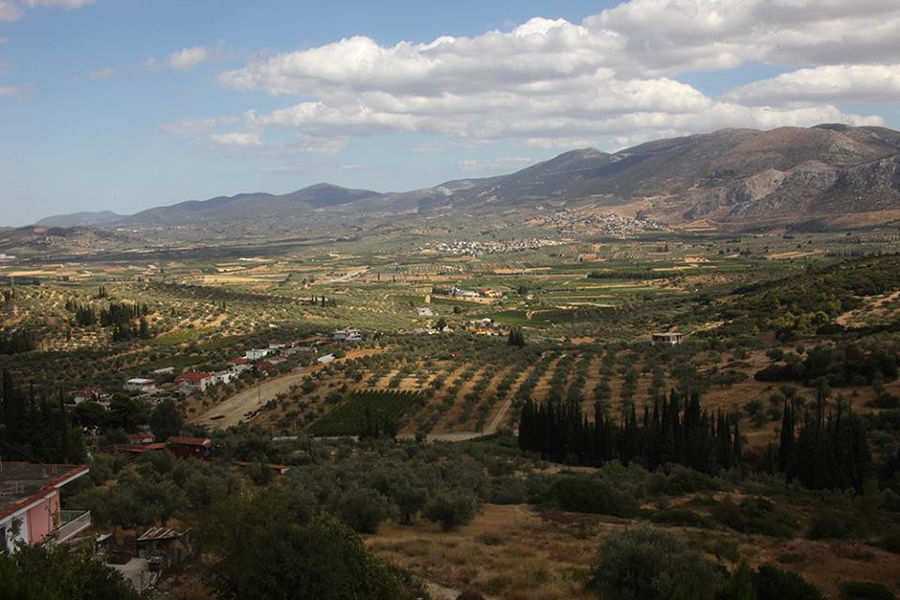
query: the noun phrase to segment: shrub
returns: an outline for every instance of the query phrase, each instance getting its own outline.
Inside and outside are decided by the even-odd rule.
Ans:
[[[366,488],[359,488],[347,492],[341,500],[338,507],[338,511],[341,521],[357,532],[371,534],[376,533],[381,522],[390,515],[390,505],[388,501],[382,494],[375,490]]]
[[[559,477],[554,479],[544,499],[544,503],[566,511],[611,515],[623,517],[635,517],[638,509],[638,501],[631,495],[607,481],[598,479],[590,479],[582,477]]]
[[[832,514],[818,514],[811,521],[806,537],[811,540],[832,539],[841,539],[849,537],[855,528],[853,520],[845,517]]]
[[[667,525],[707,528],[711,527],[710,519],[693,511],[684,509],[669,509],[660,511],[652,515],[651,519],[654,523],[669,524]]]
[[[710,563],[698,553],[689,549],[682,541],[666,532],[643,526],[622,532],[611,533],[601,545],[598,559],[592,569],[592,577],[589,586],[600,593],[602,597],[620,600],[668,600],[674,597],[702,600],[712,598],[720,579],[719,575]]]
[[[474,496],[444,493],[435,497],[425,506],[424,515],[428,520],[440,523],[444,530],[451,530],[472,520],[478,511],[478,502]]]
[[[840,600],[896,600],[896,595],[889,588],[884,585],[879,583],[859,581],[848,581],[840,584]]]
[[[757,600],[825,600],[822,592],[815,586],[807,582],[799,575],[781,570],[776,567],[768,565],[762,565],[754,575],[753,579]]]
[[[792,531],[787,519],[776,511],[774,505],[766,499],[747,497],[738,505],[729,499],[724,500],[712,509],[712,515],[717,521],[730,528],[743,533],[753,533],[772,536],[785,537],[791,535]]]

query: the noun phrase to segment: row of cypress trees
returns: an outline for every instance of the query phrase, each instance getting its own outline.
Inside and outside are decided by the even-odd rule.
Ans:
[[[805,487],[813,489],[847,489],[851,487],[861,494],[865,482],[872,476],[872,455],[868,445],[865,429],[859,416],[852,411],[845,412],[839,403],[835,413],[825,414],[824,400],[820,394],[814,410],[807,410],[799,423],[796,405],[792,399],[785,399],[778,450],[778,468],[789,481],[796,479]]]
[[[540,453],[547,460],[578,465],[597,466],[607,461],[617,460],[625,464],[635,461],[652,470],[663,464],[678,463],[703,472],[712,472],[735,466],[741,458],[742,442],[737,419],[720,411],[714,414],[702,409],[696,392],[684,399],[673,389],[667,397],[645,407],[642,418],[638,417],[633,405],[620,423],[616,423],[597,408],[593,423],[585,417],[577,403],[564,401],[536,404],[529,399],[521,410],[519,429],[519,446],[524,450]]]
[[[27,392],[16,386],[8,370],[4,370],[2,376],[2,389],[0,393],[0,456],[7,460],[37,461],[51,463],[81,463],[85,456],[85,448],[80,428],[69,424],[64,405],[64,399],[61,392],[55,402],[43,396],[38,397],[32,385]]]

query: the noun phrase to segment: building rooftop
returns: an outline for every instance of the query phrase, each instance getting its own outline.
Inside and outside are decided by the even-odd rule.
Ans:
[[[186,532],[182,532],[168,527],[152,527],[143,533],[136,541],[141,542],[174,539],[184,536]]]
[[[0,463],[0,519],[12,514],[37,500],[52,488],[59,488],[72,480],[85,474],[90,470],[87,466],[67,465],[50,465],[22,462],[4,462]]]
[[[178,383],[185,381],[193,382],[197,383],[210,378],[212,376],[206,372],[189,371],[180,375],[175,378],[175,382]]]
[[[211,440],[207,438],[174,436],[168,438],[167,442],[170,444],[197,446],[211,446],[212,444]]]

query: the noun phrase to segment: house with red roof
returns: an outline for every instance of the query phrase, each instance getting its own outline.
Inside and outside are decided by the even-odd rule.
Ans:
[[[189,394],[197,391],[204,392],[208,386],[213,383],[213,376],[208,372],[188,371],[176,377],[174,381],[182,393]]]
[[[73,403],[76,405],[86,401],[94,401],[99,402],[104,400],[107,396],[103,389],[95,386],[89,386],[75,393],[73,399]]]
[[[0,471],[0,551],[14,551],[17,545],[34,545],[42,543],[64,543],[91,525],[91,516],[89,511],[62,510],[60,506],[60,489],[69,483],[87,474],[90,468],[83,465],[51,465],[23,462],[4,462]]]
[[[177,458],[186,459],[210,460],[213,452],[213,445],[211,440],[207,438],[192,437],[172,436],[166,442],[168,448]]]

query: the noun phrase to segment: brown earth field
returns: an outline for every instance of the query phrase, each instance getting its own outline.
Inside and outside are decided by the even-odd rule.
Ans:
[[[383,524],[377,534],[368,538],[367,545],[376,555],[429,581],[454,590],[475,589],[490,599],[523,600],[586,600],[597,597],[585,588],[600,543],[610,532],[639,526],[641,521],[554,511],[540,511],[526,505],[499,505],[486,504],[471,523],[446,533],[435,524],[420,522],[408,526],[391,523]],[[875,547],[853,542],[777,538],[739,533],[730,530],[666,527],[668,531],[687,541],[691,547],[703,550],[711,561],[730,569],[736,566],[721,556],[723,548],[737,546],[741,558],[754,568],[762,564],[773,564],[785,570],[796,572],[822,589],[829,598],[838,598],[838,585],[843,581],[858,580],[882,583],[896,592],[900,586],[900,573],[897,556]]]

